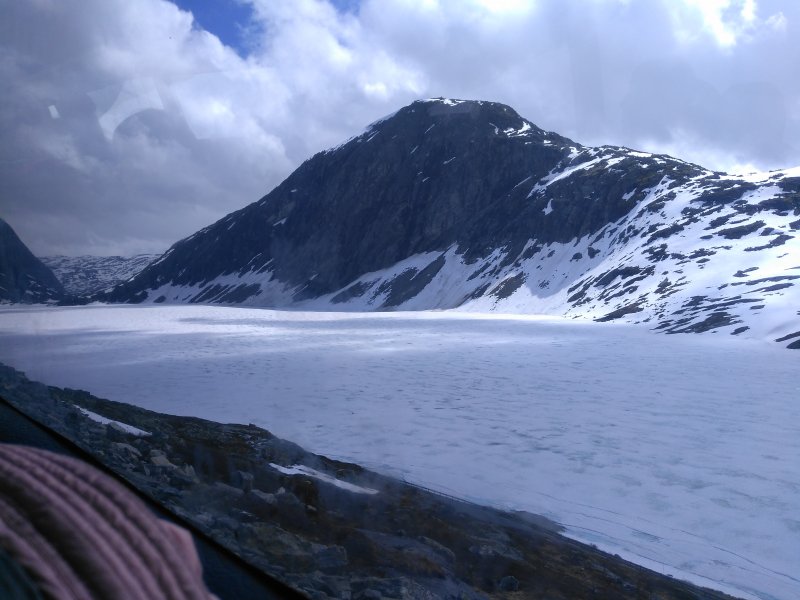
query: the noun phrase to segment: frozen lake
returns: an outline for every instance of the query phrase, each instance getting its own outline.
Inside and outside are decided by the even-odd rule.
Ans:
[[[223,422],[254,423],[323,455],[348,460],[477,502],[543,514],[567,526],[568,534],[660,571],[749,598],[790,600],[800,597],[800,353],[767,343],[724,336],[660,336],[640,327],[525,317],[433,312],[376,314],[287,312],[202,306],[92,307],[69,308],[0,308],[0,361],[26,372],[30,378],[171,414],[192,415]]]

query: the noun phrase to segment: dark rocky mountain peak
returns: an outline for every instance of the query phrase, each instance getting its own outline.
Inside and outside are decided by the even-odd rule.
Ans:
[[[35,257],[17,235],[8,223],[0,218],[0,302],[12,302],[33,303],[50,302],[60,300],[64,293],[63,287],[51,270]]]
[[[413,254],[446,249],[455,241],[473,254],[515,238],[515,230],[526,227],[513,221],[525,217],[520,184],[547,176],[558,164],[583,160],[581,146],[556,134],[544,132],[507,106],[490,102],[435,99],[416,102],[369,126],[363,133],[336,147],[316,154],[261,200],[228,216],[173,246],[164,257],[142,273],[132,285],[124,285],[106,298],[116,301],[133,301],[144,298],[143,291],[164,285],[197,286],[224,275],[268,268],[280,280],[295,288],[296,300],[335,291],[363,273],[385,268]],[[244,299],[253,295],[243,289],[228,300]]]
[[[135,277],[96,299],[115,302],[227,303],[315,309],[382,310],[468,307],[474,310],[498,310],[646,322],[666,331],[714,331],[726,328],[737,335],[749,330],[797,336],[796,315],[785,312],[798,290],[800,247],[795,233],[800,227],[800,168],[738,177],[714,172],[676,158],[614,146],[586,147],[553,132],[546,132],[501,103],[437,98],[417,101],[376,122],[345,143],[312,156],[263,198],[180,241]]]

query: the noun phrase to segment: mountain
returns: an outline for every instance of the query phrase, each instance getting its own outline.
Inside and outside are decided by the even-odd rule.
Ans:
[[[131,257],[109,256],[80,256],[76,257],[62,256],[54,256],[40,257],[41,261],[52,270],[61,282],[66,293],[76,296],[87,296],[107,289],[134,276],[155,259],[159,255],[141,254]]]
[[[491,102],[433,99],[414,103],[369,126],[363,133],[336,147],[313,156],[263,198],[180,241],[131,280],[97,297],[112,302],[206,302],[333,310],[404,310],[453,308],[533,313],[640,322],[669,333],[714,331],[768,337],[800,347],[799,293],[796,284],[800,277],[800,168],[740,177],[714,172],[675,158],[613,146],[587,147],[534,125],[507,106]]]
[[[0,218],[0,303],[5,302],[39,303],[59,301],[64,293],[63,287],[51,270],[35,257],[20,239],[8,223]]]

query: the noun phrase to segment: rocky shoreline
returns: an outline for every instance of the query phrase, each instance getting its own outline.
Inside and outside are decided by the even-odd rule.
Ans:
[[[68,438],[150,498],[264,572],[283,581],[312,598],[369,599],[501,598],[508,599],[545,598],[550,600],[588,598],[629,599],[731,599],[727,595],[664,576],[561,536],[559,526],[543,517],[473,505],[345,463],[315,455],[256,426],[220,424],[200,419],[165,415],[92,396],[88,392],[51,387],[28,380],[22,373],[0,364],[0,396],[34,420]]]

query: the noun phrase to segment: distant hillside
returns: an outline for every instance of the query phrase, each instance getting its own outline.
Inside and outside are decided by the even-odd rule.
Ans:
[[[159,255],[141,254],[129,258],[118,256],[79,256],[75,257],[61,256],[51,256],[41,257],[40,260],[52,270],[61,282],[66,293],[77,296],[87,296],[104,290],[127,280],[138,273]]]
[[[800,238],[800,168],[741,177],[717,173],[675,158],[611,146],[587,147],[537,127],[507,106],[490,102],[433,99],[413,103],[337,147],[315,155],[260,200],[181,240],[133,279],[96,298],[114,302],[220,303],[333,310],[406,310],[451,308],[546,314],[647,323],[650,327],[671,333],[714,331],[775,339],[791,346],[800,346]]]
[[[0,302],[10,302],[33,303],[52,302],[62,299],[64,292],[63,287],[51,270],[35,257],[20,239],[8,223],[0,218]]]

